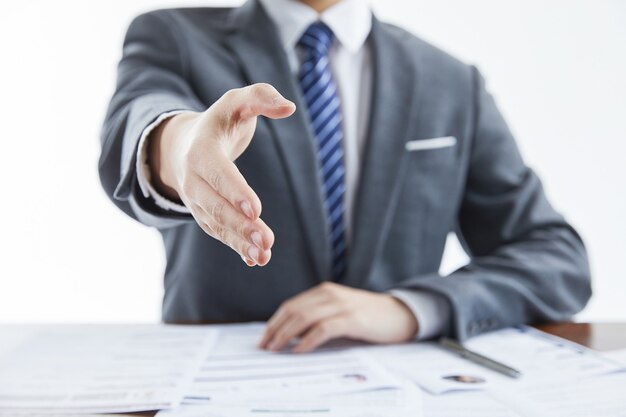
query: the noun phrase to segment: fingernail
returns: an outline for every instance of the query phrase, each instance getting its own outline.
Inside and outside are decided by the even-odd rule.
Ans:
[[[255,262],[249,259],[242,255],[241,254],[241,258],[247,266],[251,266],[250,267],[255,265]]]
[[[248,217],[252,219],[254,218],[254,213],[251,206],[249,202],[245,201],[240,204],[240,207],[243,213]]]
[[[250,258],[255,262],[258,263],[259,253],[259,249],[255,246],[250,246],[248,249],[247,253]]]
[[[254,231],[253,233],[252,231],[251,238],[252,242],[260,249],[263,249],[263,240],[261,235],[258,231]]]

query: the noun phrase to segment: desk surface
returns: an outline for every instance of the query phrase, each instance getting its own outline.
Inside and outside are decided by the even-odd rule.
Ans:
[[[546,332],[600,351],[607,350],[626,349],[626,323],[563,323],[561,324],[555,324],[535,326],[539,329]]]
[[[561,323],[559,324],[552,324],[535,326],[539,329],[546,332],[600,351],[605,350],[626,349],[626,323]],[[145,412],[143,413],[133,413],[129,416],[146,417],[151,417],[156,414],[153,412]]]

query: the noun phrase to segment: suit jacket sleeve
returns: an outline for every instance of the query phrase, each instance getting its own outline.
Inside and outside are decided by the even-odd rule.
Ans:
[[[417,277],[405,283],[404,287],[432,291],[447,297],[453,310],[446,334],[462,339],[499,328],[523,323],[566,320],[583,308],[591,295],[590,276],[585,248],[578,234],[550,205],[535,173],[524,164],[514,140],[492,98],[485,90],[484,80],[473,67],[475,86],[475,124],[466,187],[458,217],[458,234],[472,260],[469,264],[446,277],[433,276]]]
[[[178,40],[166,15],[157,11],[138,16],[130,25],[124,42],[123,55],[118,67],[116,89],[110,103],[102,130],[101,143],[102,149],[99,164],[99,172],[103,188],[114,203],[126,213],[145,224],[161,228],[171,227],[192,220],[190,215],[166,210],[156,205],[153,199],[143,195],[137,183],[136,167],[137,149],[142,132],[162,114],[177,110],[203,111],[205,107],[191,89],[186,76],[185,44]]]

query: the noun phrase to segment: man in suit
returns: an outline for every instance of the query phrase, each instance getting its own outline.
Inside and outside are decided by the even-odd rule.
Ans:
[[[578,234],[548,203],[537,176],[523,163],[514,141],[476,69],[466,65],[403,30],[377,20],[362,0],[250,0],[241,7],[160,10],[137,17],[129,27],[118,72],[118,83],[103,126],[100,171],[103,186],[116,205],[132,217],[162,232],[167,257],[163,317],[166,322],[269,320],[261,347],[278,351],[296,339],[295,352],[308,351],[333,338],[348,337],[382,344],[445,335],[463,339],[497,328],[528,322],[566,319],[583,307],[592,293],[585,250]],[[471,258],[470,264],[444,278],[437,274],[448,232],[456,230]]]

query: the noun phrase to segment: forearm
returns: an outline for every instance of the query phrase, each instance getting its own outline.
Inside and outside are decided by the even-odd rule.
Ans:
[[[537,229],[517,241],[505,244],[487,255],[473,257],[471,263],[446,277],[441,277],[437,274],[410,279],[400,284],[403,288],[433,292],[447,298],[451,309],[451,326],[443,333],[462,340],[489,331],[524,323],[565,320],[583,308],[591,294],[589,270],[585,250],[578,236],[567,226],[562,225]]]
[[[110,102],[102,130],[102,150],[99,163],[99,171],[102,185],[110,199],[128,215],[147,225],[162,228],[170,227],[188,222],[191,217],[161,208],[141,190],[137,180],[137,155],[144,132],[164,114],[176,111],[202,111],[205,107],[187,82],[183,64],[184,60],[171,27],[158,12],[138,16],[130,25],[124,41],[123,56],[118,67],[117,87]]]
[[[464,194],[458,213],[458,232],[472,262],[444,279],[435,274],[427,277],[419,277],[404,284],[410,287],[438,293],[447,298],[452,308],[451,335],[462,339],[502,327],[537,321],[563,320],[580,311],[590,297],[590,277],[585,248],[578,234],[549,203],[539,179],[525,164],[512,135],[490,94],[485,90],[483,77],[473,68],[475,83],[475,108],[476,118],[468,162],[467,177]]]
[[[162,115],[176,111],[187,111],[191,109],[195,109],[199,106],[191,100],[163,93],[156,93],[145,95],[138,95],[127,101],[123,101],[117,97],[117,92],[112,101],[102,129],[102,150],[99,162],[99,172],[102,185],[110,199],[119,207],[132,217],[147,225],[157,227],[171,227],[173,221],[182,220],[177,215],[154,205],[146,195],[137,180],[138,164],[145,161],[139,157],[140,143],[149,127],[158,121]],[[125,97],[131,96],[131,92],[123,91],[118,94]],[[146,177],[150,176],[148,171]]]

